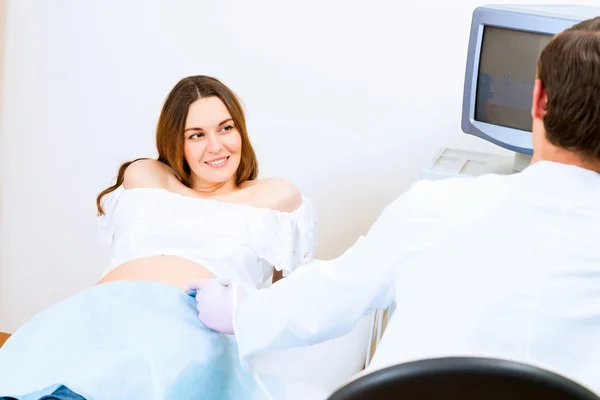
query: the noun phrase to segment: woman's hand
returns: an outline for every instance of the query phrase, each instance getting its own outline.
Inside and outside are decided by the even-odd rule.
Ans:
[[[190,282],[189,287],[192,295],[194,290],[197,304],[198,317],[203,324],[209,328],[218,332],[226,334],[234,334],[233,321],[235,312],[240,301],[246,297],[246,293],[237,285],[230,282],[217,279],[204,279]]]

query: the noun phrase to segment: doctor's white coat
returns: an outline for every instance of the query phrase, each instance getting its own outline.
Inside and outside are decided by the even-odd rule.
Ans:
[[[368,370],[419,359],[446,356],[486,356],[523,361],[558,372],[600,393],[600,174],[577,167],[543,161],[531,165],[521,173],[507,176],[488,175],[472,179],[451,179],[433,182],[421,181],[387,207],[365,237],[337,259],[312,263],[266,289],[254,293],[240,305],[234,322],[241,360],[247,360],[264,351],[307,345],[339,336],[351,330],[360,317],[376,308],[386,308],[394,298],[395,309]]]

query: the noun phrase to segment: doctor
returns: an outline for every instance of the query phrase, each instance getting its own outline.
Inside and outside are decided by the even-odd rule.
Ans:
[[[579,24],[555,36],[539,56],[532,105],[534,153],[531,165],[521,173],[507,176],[488,175],[472,179],[451,179],[434,182],[420,181],[387,207],[365,236],[337,259],[312,263],[266,289],[246,294],[234,285],[224,286],[215,281],[196,282],[199,318],[211,328],[236,335],[242,360],[247,362],[253,356],[266,351],[315,344],[350,332],[361,316],[377,308],[386,308],[394,298],[396,307],[368,370],[418,359],[455,355],[488,356],[519,360],[555,370],[600,392],[600,218],[600,17]]]

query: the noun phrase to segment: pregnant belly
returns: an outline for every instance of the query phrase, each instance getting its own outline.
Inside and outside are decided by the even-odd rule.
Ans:
[[[141,258],[127,262],[119,266],[102,278],[98,283],[103,283],[126,280],[146,280],[164,283],[186,290],[190,281],[194,279],[208,279],[216,277],[204,267],[192,261],[178,257],[172,256],[155,256],[153,257]]]

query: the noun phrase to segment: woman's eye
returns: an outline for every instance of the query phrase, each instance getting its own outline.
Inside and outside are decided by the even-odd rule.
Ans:
[[[224,126],[222,129],[222,131],[226,132],[234,128],[233,127],[232,125],[226,125],[228,126]]]
[[[189,139],[198,139],[204,136],[204,134],[202,133],[195,133],[191,135],[190,134]]]

